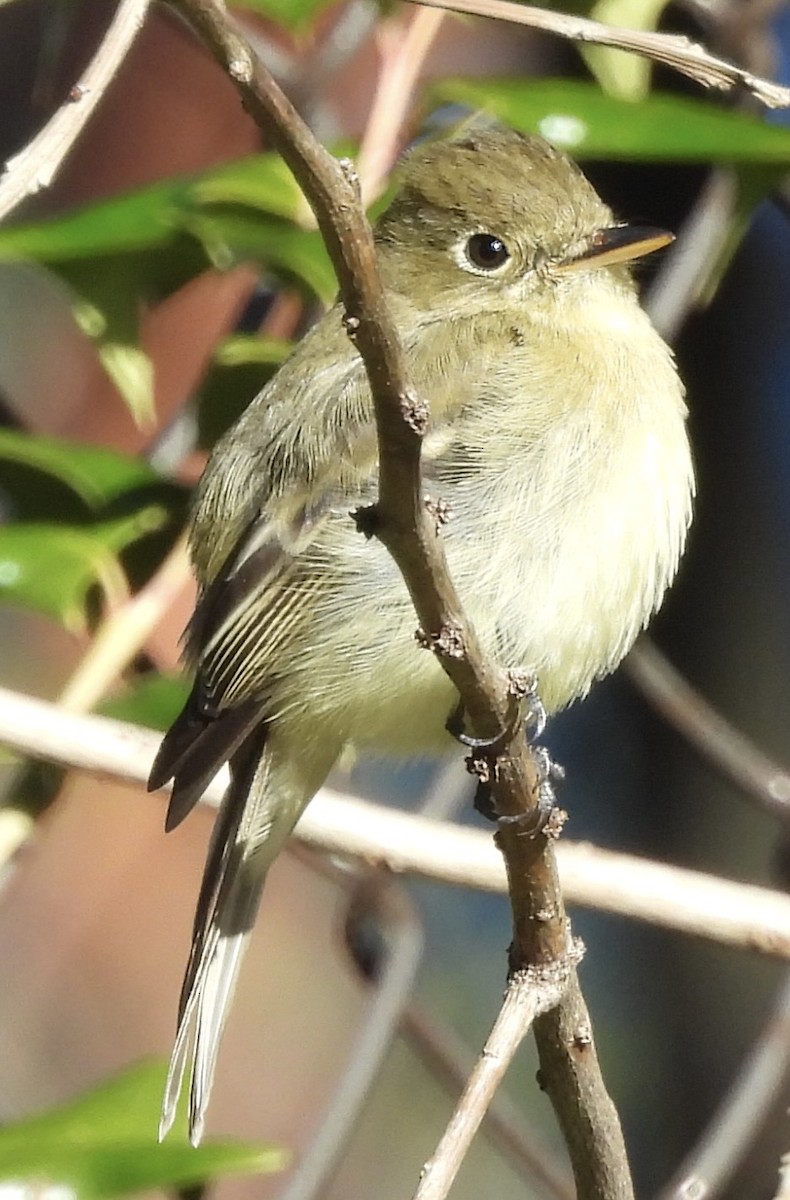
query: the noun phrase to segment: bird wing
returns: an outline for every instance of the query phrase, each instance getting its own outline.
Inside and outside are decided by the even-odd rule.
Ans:
[[[222,765],[234,757],[252,732],[265,721],[266,686],[290,638],[300,627],[317,591],[327,584],[308,551],[331,515],[327,510],[319,514],[314,507],[310,514],[302,512],[299,519],[290,521],[287,531],[277,530],[264,513],[250,520],[223,568],[202,592],[186,634],[188,657],[197,664],[195,681],[185,707],[162,741],[149,777],[149,791],[174,780],[166,821],[167,830],[175,828],[190,812]]]
[[[222,764],[233,758],[251,732],[265,720],[268,683],[281,668],[289,642],[303,634],[317,593],[338,585],[339,561],[327,562],[324,534],[327,523],[376,498],[377,444],[370,393],[360,358],[350,355],[340,307],[328,312],[252,404],[212,457],[200,485],[192,532],[193,560],[203,589],[186,637],[186,658],[197,667],[195,683],[185,708],[163,740],[148,783],[151,790],[175,779],[165,827],[173,828],[185,818]],[[451,409],[461,405],[469,388],[448,384],[440,370],[441,350],[426,335],[411,348],[417,384],[433,404],[433,424],[440,436],[436,447],[425,445],[425,470],[430,477],[433,458],[445,449],[441,434]],[[298,419],[307,410],[311,420]]]

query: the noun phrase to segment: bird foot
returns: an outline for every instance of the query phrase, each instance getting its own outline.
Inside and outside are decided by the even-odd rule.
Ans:
[[[546,710],[537,692],[537,676],[532,672],[521,670],[508,670],[508,711],[501,730],[491,738],[478,738],[466,733],[463,727],[465,708],[461,699],[445,722],[445,728],[456,740],[469,749],[494,757],[503,750],[514,735],[519,721],[523,721],[526,732],[534,738],[539,738],[545,730],[547,719]]]
[[[555,784],[561,782],[565,776],[564,768],[552,759],[546,746],[531,746],[531,752],[537,768],[537,779],[536,783],[537,799],[536,807],[532,811],[511,815],[500,815],[495,818],[500,828],[515,825],[521,826],[530,836],[549,831],[549,826],[558,810]]]
[[[537,678],[533,672],[510,670],[509,675],[509,707],[502,729],[492,738],[475,738],[463,730],[464,706],[461,700],[445,722],[448,732],[472,752],[467,760],[468,769],[479,778],[473,806],[486,819],[496,823],[499,827],[519,825],[531,836],[547,831],[557,811],[555,784],[565,777],[563,768],[552,760],[548,750],[532,741],[542,735],[546,728],[547,712],[537,692]],[[513,738],[521,720],[531,741],[530,749],[537,767],[536,806],[531,811],[512,815],[502,815],[497,811],[491,788],[496,769],[496,759]]]

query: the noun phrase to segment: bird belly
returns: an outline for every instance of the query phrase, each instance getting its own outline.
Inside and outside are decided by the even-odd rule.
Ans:
[[[633,428],[629,444],[596,463],[586,463],[586,476],[564,491],[557,484],[554,503],[542,508],[533,502],[535,494],[553,494],[545,479],[535,487],[516,472],[497,482],[500,493],[499,512],[522,513],[507,531],[492,526],[489,538],[477,553],[478,579],[458,580],[484,644],[504,666],[528,667],[536,672],[541,700],[551,713],[586,693],[594,680],[614,670],[658,606],[677,569],[690,517],[692,490],[691,460],[681,418],[677,420],[678,439],[658,439],[651,429]],[[559,461],[556,472],[568,480],[572,467]]]
[[[682,486],[667,489],[661,455],[645,436],[635,474],[633,447],[622,470],[610,460],[597,480],[536,517],[523,472],[501,473],[489,491],[472,488],[474,513],[461,495],[444,539],[449,568],[467,614],[486,653],[505,668],[524,668],[537,673],[539,695],[550,712],[585,694],[594,680],[614,669],[658,605],[675,572],[688,522],[690,499],[690,464]],[[418,620],[398,570],[382,546],[352,533],[341,554],[345,565],[354,560],[358,567],[320,603],[305,639],[304,668],[291,673],[279,704],[293,715],[303,713],[305,738],[317,727],[331,727],[337,739],[401,755],[440,752],[452,744],[445,727],[458,696],[435,655],[418,641]],[[490,513],[487,529],[479,514]]]

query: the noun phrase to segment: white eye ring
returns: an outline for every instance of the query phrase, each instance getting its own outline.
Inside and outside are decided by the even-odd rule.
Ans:
[[[510,259],[510,252],[504,241],[496,235],[486,231],[478,231],[466,237],[460,245],[456,247],[456,257],[459,265],[478,274],[489,275],[501,269]]]

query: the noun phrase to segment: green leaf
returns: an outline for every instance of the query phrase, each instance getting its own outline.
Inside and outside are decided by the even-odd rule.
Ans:
[[[23,433],[8,429],[0,429],[0,463],[21,465],[52,477],[75,493],[92,511],[98,511],[119,497],[148,484],[158,484],[161,477],[143,460],[104,448]],[[3,487],[7,487],[7,478],[3,473]]]
[[[0,258],[7,260],[30,258],[52,265],[61,261],[154,249],[171,242],[175,234],[184,228],[191,216],[214,206],[240,205],[265,217],[294,220],[301,210],[301,194],[295,181],[278,155],[261,154],[216,168],[199,176],[178,178],[88,206],[70,214],[33,224],[3,226],[0,230]]]
[[[471,80],[458,78],[441,81],[429,90],[434,102],[451,102],[486,111],[522,132],[538,133],[579,157],[644,161],[684,161],[739,164],[761,164],[785,170],[790,162],[790,128],[769,124],[747,114],[718,107],[713,104],[657,92],[637,104],[604,95],[594,84],[562,80],[526,81],[518,79]]]
[[[337,291],[334,273],[319,233],[299,226],[304,204],[295,181],[278,155],[264,154],[222,166],[197,177],[169,181],[97,204],[68,215],[38,223],[0,228],[0,261],[32,259],[57,272],[71,289],[75,317],[83,330],[95,340],[103,363],[140,425],[152,418],[153,386],[151,363],[139,347],[139,318],[144,305],[158,302],[210,267],[227,269],[243,261],[255,260],[306,286],[326,302]]]
[[[336,0],[235,0],[234,6],[247,8],[273,20],[282,26],[296,32],[302,32],[306,30],[321,11],[329,7]]]
[[[32,609],[58,621],[73,633],[85,632],[87,624],[86,612],[89,590],[98,585],[109,603],[119,603],[127,593],[126,579],[115,555],[103,540],[93,533],[71,527],[18,523],[0,528],[0,602]]]
[[[117,334],[111,338],[101,338],[99,349],[99,359],[126,402],[137,427],[150,430],[155,424],[155,414],[153,396],[153,365],[149,357],[129,340],[120,340]]]
[[[146,504],[135,508],[128,514],[96,524],[92,528],[93,535],[117,555],[140,539],[158,532],[168,523],[170,515],[166,507],[160,504]]]
[[[321,236],[317,231],[302,229],[281,221],[264,221],[251,210],[238,206],[209,209],[190,216],[185,226],[204,248],[210,264],[221,270],[227,270],[243,261],[260,260],[286,278],[304,282],[326,304],[333,298],[337,290],[336,278]]]
[[[0,465],[1,489],[13,522],[7,528],[18,531],[5,539],[4,579],[0,579],[0,600],[35,608],[77,630],[85,629],[88,603],[94,613],[92,589],[107,568],[111,581],[125,577],[123,589],[111,588],[111,600],[143,585],[157,568],[184,524],[190,490],[161,477],[144,461],[102,448],[28,435],[11,430],[0,430]],[[56,556],[53,562],[66,568],[59,584],[54,583],[45,558],[36,558],[51,548]]]
[[[79,259],[73,263],[61,263],[61,272],[75,296],[72,309],[76,321],[85,334],[96,341],[101,363],[125,400],[138,427],[151,427],[154,422],[153,391],[153,367],[149,358],[138,347],[141,302],[148,298],[145,277],[142,273],[145,260],[130,256],[112,256],[104,261]]]
[[[215,364],[225,367],[233,367],[254,364],[277,367],[287,358],[294,346],[289,340],[261,335],[234,335],[225,339],[218,347],[214,356]]]
[[[649,94],[652,61],[645,57],[606,46],[580,44],[579,48],[582,56],[603,90],[606,94],[630,101],[641,101]],[[668,0],[598,0],[589,15],[599,22],[632,30],[654,31]]]
[[[284,1151],[275,1147],[228,1141],[210,1141],[196,1149],[173,1136],[160,1145],[155,1138],[165,1074],[162,1064],[147,1063],[131,1069],[67,1105],[0,1130],[0,1184],[27,1184],[31,1190],[64,1188],[81,1200],[104,1200],[150,1189],[172,1189],[192,1187],[229,1174],[267,1173],[282,1169],[288,1159]]]
[[[151,672],[139,678],[124,692],[103,702],[99,709],[102,714],[150,728],[164,731],[171,725],[187,700],[190,688],[186,678],[164,676]]]
[[[137,541],[165,528],[170,521],[170,514],[164,505],[147,504],[129,514],[88,527],[19,522],[0,527],[0,602],[37,611],[58,621],[73,633],[82,633],[87,629],[90,592],[98,586],[107,605],[117,605],[127,596],[129,589],[126,575],[117,556]]]
[[[201,206],[211,204],[238,204],[294,222],[302,211],[305,202],[292,173],[280,156],[271,153],[252,156],[214,169],[194,181],[191,191],[192,198]]]

